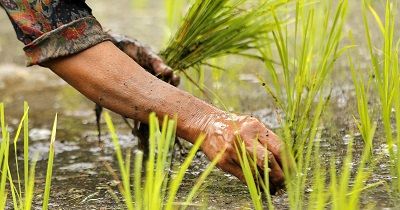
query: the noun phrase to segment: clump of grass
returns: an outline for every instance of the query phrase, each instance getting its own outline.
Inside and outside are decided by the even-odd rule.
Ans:
[[[346,17],[348,1],[342,0],[335,6],[334,1],[309,2],[300,0],[296,1],[295,8],[294,23],[283,26],[277,13],[273,13],[277,28],[272,34],[275,43],[268,45],[261,49],[270,80],[264,81],[266,90],[274,99],[278,108],[284,112],[282,135],[286,145],[283,155],[285,159],[283,168],[286,176],[286,184],[291,209],[300,209],[305,207],[305,198],[304,193],[306,189],[308,180],[308,169],[316,155],[312,156],[315,142],[320,130],[320,121],[322,113],[330,98],[326,93],[325,87],[326,79],[330,74],[336,60],[348,47],[340,48],[343,27]],[[275,59],[280,60],[279,65],[273,62]],[[318,175],[320,171],[316,169]]]
[[[367,166],[371,153],[364,151],[361,157],[362,160],[356,171],[356,175],[353,179],[351,176],[352,161],[351,159],[352,155],[350,154],[352,149],[349,148],[344,164],[341,170],[341,174],[337,176],[337,169],[335,166],[334,160],[331,161],[330,180],[331,178],[331,197],[332,201],[329,203],[332,207],[332,209],[361,209],[360,202],[362,192],[368,189],[376,187],[385,183],[381,181],[374,183],[370,184],[366,184],[373,172],[374,164]],[[370,201],[370,205],[375,205],[374,201]]]
[[[254,154],[248,154],[244,142],[239,140],[236,146],[236,150],[238,155],[239,163],[242,169],[244,176],[246,184],[247,184],[250,195],[254,209],[259,210],[264,209],[263,205],[263,199],[262,192],[265,192],[265,197],[267,201],[268,207],[269,210],[273,210],[274,208],[270,191],[269,176],[268,171],[263,174],[258,170],[257,163],[257,159],[251,158],[257,156]],[[269,170],[268,163],[267,159],[263,161],[265,162],[264,168]],[[268,157],[268,154],[265,154],[265,157]]]
[[[200,176],[195,184],[187,196],[185,201],[180,203],[176,203],[176,196],[185,174],[196,153],[204,140],[204,136],[200,136],[189,152],[186,158],[180,167],[175,176],[171,177],[168,171],[171,166],[171,152],[175,138],[176,126],[175,120],[171,120],[165,117],[160,131],[158,119],[153,112],[149,117],[149,150],[148,159],[145,163],[145,177],[142,176],[143,152],[136,151],[134,169],[132,173],[130,170],[131,166],[130,159],[130,151],[124,157],[118,139],[117,135],[110,116],[106,112],[105,118],[115,149],[122,181],[119,189],[124,199],[124,202],[127,209],[168,209],[166,210],[174,209],[181,205],[184,210],[198,194],[200,187],[222,156],[222,152],[212,161],[206,169]],[[133,180],[130,179],[133,174]],[[130,185],[133,181],[133,187]]]
[[[274,0],[256,4],[243,0],[196,0],[187,13],[182,24],[170,41],[165,50],[161,52],[166,62],[172,69],[181,71],[202,65],[208,65],[207,60],[229,54],[236,54],[251,57],[257,57],[248,52],[249,50],[256,49],[261,37],[275,28],[275,24],[270,10],[279,8],[289,2],[289,0]]]
[[[0,209],[5,209],[9,191],[11,194],[13,209],[17,210],[22,209],[28,210],[32,208],[32,203],[34,195],[35,181],[35,172],[36,160],[29,164],[29,159],[30,159],[28,151],[29,147],[29,106],[25,101],[24,106],[24,113],[15,134],[14,141],[15,171],[17,177],[16,184],[14,182],[11,169],[9,163],[9,155],[10,153],[9,148],[11,139],[7,124],[5,123],[4,104],[0,102],[0,122],[2,137],[0,148],[0,164],[1,170],[0,193]],[[51,186],[52,168],[54,157],[54,144],[57,126],[57,117],[56,115],[52,130],[50,148],[49,152],[45,186],[44,192],[42,209],[48,209],[50,190]],[[24,145],[23,149],[24,169],[24,178],[20,179],[20,173],[17,152],[17,142],[20,138],[21,130],[23,133],[23,137]],[[6,190],[6,183],[7,179],[9,182],[10,189]]]
[[[320,150],[319,140],[313,145],[313,156],[311,160],[314,165],[309,167],[313,174],[308,175],[306,170],[297,175],[308,177],[310,183],[306,183],[308,191],[312,193],[308,195],[304,192],[290,192],[291,188],[288,188],[288,194],[299,194],[303,197],[294,201],[289,201],[291,209],[305,208],[310,209],[334,209],[338,210],[343,209],[355,210],[360,208],[361,193],[366,190],[382,184],[384,182],[379,182],[371,184],[366,184],[371,175],[375,165],[369,161],[371,156],[370,149],[366,145],[361,156],[361,160],[357,167],[353,177],[353,165],[355,160],[353,157],[353,139],[351,139],[348,145],[346,155],[343,157],[337,157],[333,156],[330,161],[330,166],[328,170],[324,166],[325,161],[322,157]],[[336,158],[342,159],[342,165],[340,168],[336,163]],[[317,138],[320,138],[319,133]]]
[[[304,146],[305,141],[310,134],[311,120],[315,114],[314,103],[317,99],[321,104],[328,100],[323,98],[326,79],[329,76],[335,62],[348,47],[340,48],[339,45],[342,38],[342,31],[345,20],[348,3],[346,0],[340,0],[335,8],[333,0],[310,3],[306,1],[301,0],[296,2],[295,18],[293,25],[283,26],[278,15],[274,12],[275,23],[278,29],[273,32],[274,43],[261,48],[270,80],[264,81],[266,85],[266,90],[275,100],[277,107],[283,111],[285,115],[283,123],[288,125],[290,132],[285,132],[285,139],[291,140],[288,143],[295,151]],[[272,61],[276,59],[280,60],[279,65]],[[275,55],[279,55],[277,59]]]
[[[336,164],[336,157],[331,158],[329,170],[324,167],[319,145],[321,133],[319,128],[323,111],[329,99],[323,97],[326,80],[337,58],[345,52],[350,46],[339,49],[348,1],[340,1],[334,13],[329,10],[333,6],[333,1],[317,2],[306,6],[304,1],[296,1],[295,35],[293,48],[289,48],[292,30],[281,28],[277,20],[278,30],[273,33],[276,49],[266,48],[262,49],[264,58],[272,58],[273,52],[279,52],[280,67],[270,60],[265,59],[270,78],[270,85],[266,85],[266,91],[272,95],[277,105],[285,113],[283,131],[287,146],[283,155],[283,164],[290,209],[360,209],[360,203],[361,193],[365,190],[384,183],[382,182],[367,184],[377,161],[371,160],[376,125],[370,117],[368,103],[368,94],[366,90],[365,83],[357,74],[351,58],[349,57],[351,73],[355,84],[358,111],[360,119],[357,124],[365,144],[358,167],[353,171],[353,138],[350,142],[341,167]],[[255,209],[263,209],[261,189],[269,192],[268,171],[262,176],[254,166],[255,162],[245,151],[243,144],[237,153],[241,154],[239,159],[242,167],[253,203]],[[273,209],[272,198],[267,192],[266,198],[269,209]],[[306,189],[311,192],[309,196],[305,193]],[[317,21],[315,17],[326,17]]]
[[[391,175],[394,177],[400,177],[400,150],[396,149],[400,144],[400,84],[399,80],[400,76],[399,61],[399,47],[400,41],[396,41],[395,25],[397,16],[396,11],[398,3],[394,0],[387,0],[385,9],[384,20],[382,20],[370,4],[371,1],[363,0],[362,7],[363,18],[368,46],[372,64],[372,70],[374,74],[374,86],[379,96],[383,125],[389,153],[391,169]],[[370,24],[368,20],[368,14],[372,15],[375,19],[381,33],[381,38],[383,38],[382,55],[375,51],[376,47],[372,41],[370,29]],[[393,180],[393,190],[396,192],[400,192],[400,179]],[[393,131],[397,131],[397,136],[395,136]],[[394,122],[391,121],[394,117]]]
[[[369,147],[365,145],[360,162],[355,170],[354,176],[352,176],[353,170],[352,170],[355,159],[353,157],[353,139],[351,139],[347,148],[347,152],[343,159],[343,163],[340,168],[336,163],[336,157],[332,157],[330,163],[330,168],[327,170],[324,165],[324,161],[320,149],[319,140],[312,144],[308,143],[307,147],[312,147],[307,151],[312,151],[312,155],[309,160],[314,164],[309,166],[311,174],[308,174],[308,170],[298,171],[294,173],[301,178],[296,178],[291,174],[285,173],[287,191],[289,198],[289,209],[305,209],[322,210],[327,208],[336,210],[347,209],[352,210],[360,209],[361,192],[385,183],[382,181],[370,184],[367,183],[375,166],[375,161],[370,162],[371,151]],[[259,210],[264,209],[264,204],[263,200],[267,200],[267,207],[271,210],[275,208],[273,204],[273,198],[270,193],[269,176],[269,172],[260,173],[257,167],[256,160],[251,158],[252,156],[246,152],[243,142],[238,148],[239,159],[245,178],[253,205],[254,209]],[[300,162],[296,164],[293,169],[298,170]],[[265,159],[265,168],[268,168],[268,161]],[[320,139],[320,135],[318,132],[315,137]],[[302,183],[303,187],[295,186]],[[305,193],[306,188],[311,194]],[[263,199],[263,191],[265,196]]]
[[[366,147],[370,152],[372,154],[373,145],[373,141],[377,125],[372,120],[370,113],[370,108],[368,104],[369,100],[369,95],[370,83],[370,79],[367,83],[362,77],[362,74],[358,73],[361,71],[356,71],[355,67],[352,60],[351,56],[349,56],[349,60],[351,73],[355,89],[357,105],[357,109],[359,117],[359,120],[356,120],[357,127],[361,134],[363,140]]]
[[[321,133],[320,127],[322,113],[329,99],[323,97],[326,80],[337,58],[351,46],[339,48],[342,35],[342,30],[345,19],[348,1],[344,0],[338,2],[336,9],[332,14],[333,1],[316,2],[306,5],[306,1],[296,1],[295,29],[281,27],[277,20],[278,29],[273,33],[276,49],[268,47],[261,50],[265,58],[273,58],[274,51],[278,53],[281,66],[277,65],[270,60],[265,59],[270,78],[271,85],[266,85],[266,91],[272,95],[278,107],[284,112],[282,133],[286,144],[282,157],[290,209],[324,209],[328,208],[337,209],[359,209],[360,197],[363,190],[382,184],[382,182],[367,185],[365,181],[369,179],[375,164],[370,159],[372,152],[372,143],[376,126],[372,121],[368,111],[368,100],[363,81],[356,78],[355,67],[351,65],[352,72],[356,87],[356,94],[359,99],[358,108],[360,119],[358,125],[365,143],[364,149],[354,177],[352,177],[353,147],[353,139],[349,144],[341,169],[336,164],[335,158],[331,159],[330,169],[324,168],[319,145]],[[247,176],[246,181],[249,186],[250,193],[256,209],[263,209],[260,189],[269,190],[268,171],[263,177],[259,175],[257,170],[250,170],[254,160],[249,159],[247,153],[242,150],[240,161],[242,168]],[[267,194],[268,209],[273,209],[272,198]],[[311,192],[308,196],[305,192],[307,188]],[[294,33],[294,39],[289,35]],[[339,170],[341,175],[337,176]]]
[[[372,144],[366,146],[352,187],[348,186],[351,179],[352,144],[350,145],[341,170],[343,174],[338,181],[337,174],[338,168],[332,160],[330,171],[326,169],[321,165],[324,161],[321,157],[319,146],[321,131],[321,116],[330,98],[326,93],[326,80],[329,76],[335,62],[350,46],[340,47],[348,4],[348,0],[341,0],[336,4],[332,1],[311,2],[301,0],[296,2],[294,23],[283,26],[277,13],[273,13],[277,27],[273,34],[274,43],[261,49],[268,71],[269,81],[262,80],[266,85],[266,90],[275,100],[277,107],[284,112],[282,134],[287,146],[283,150],[282,158],[290,209],[323,209],[329,207],[336,209],[357,209],[359,204],[360,192],[370,186],[366,186],[365,181],[369,178],[370,172],[366,166],[370,157]],[[255,186],[260,183],[261,187],[248,187],[256,209],[262,209],[260,189],[268,190],[268,172],[263,177],[249,170],[253,160],[246,164],[247,154],[241,153],[241,163],[242,169],[247,171],[249,177],[246,181],[249,186]],[[374,126],[368,126],[364,131],[366,141],[372,141],[374,130],[366,130]],[[363,114],[362,123],[370,122],[369,115]],[[271,198],[267,194],[268,208],[273,208]],[[279,65],[274,62],[274,53],[278,55]],[[330,183],[328,186],[326,175],[328,171]],[[365,112],[365,107],[360,104],[360,110]],[[311,191],[310,195],[305,194],[307,188]],[[351,205],[343,207],[343,202]],[[250,177],[259,177],[254,180]]]
[[[332,185],[331,189],[334,194],[333,197],[338,201],[333,204],[333,209],[340,209],[346,208],[355,209],[359,209],[360,193],[364,190],[384,183],[382,181],[365,186],[365,183],[371,175],[375,166],[376,160],[370,158],[373,156],[373,142],[377,125],[372,120],[370,115],[369,98],[369,92],[371,80],[365,81],[360,73],[360,70],[355,68],[352,57],[349,54],[349,66],[355,89],[358,115],[360,120],[355,119],[359,131],[364,142],[364,148],[356,174],[352,188],[350,189],[349,183],[351,171],[350,172],[351,164],[351,158],[352,156],[351,151],[353,144],[353,140],[352,138],[348,146],[348,151],[343,164],[340,177],[341,181],[338,181],[339,186]],[[336,182],[337,178],[334,167],[335,163],[332,159],[331,164],[331,178],[332,182]],[[353,39],[351,32],[349,37]]]

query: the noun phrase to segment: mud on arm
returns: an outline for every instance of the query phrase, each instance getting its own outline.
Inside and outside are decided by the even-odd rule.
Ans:
[[[176,75],[173,71],[163,60],[155,51],[148,46],[143,44],[139,41],[135,39],[125,36],[117,34],[110,33],[111,40],[116,46],[130,57],[142,67],[146,70],[164,81],[169,83],[175,86],[178,86],[180,81],[180,77]]]

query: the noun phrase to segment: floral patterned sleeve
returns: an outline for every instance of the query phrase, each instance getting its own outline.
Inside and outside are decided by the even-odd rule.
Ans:
[[[16,32],[18,39],[25,44],[24,50],[28,59],[28,66],[42,63],[49,60],[77,53],[106,40],[110,40],[110,36],[104,31],[98,21],[92,16],[91,9],[86,5],[85,0],[0,0],[0,5],[4,8],[12,23]]]

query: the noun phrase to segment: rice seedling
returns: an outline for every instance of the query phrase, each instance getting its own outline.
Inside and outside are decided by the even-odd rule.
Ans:
[[[264,209],[263,204],[262,191],[266,192],[266,198],[268,205],[268,209],[273,210],[274,208],[270,191],[269,176],[268,172],[264,173],[264,175],[259,171],[256,162],[258,160],[251,158],[256,156],[255,155],[251,156],[248,153],[245,148],[244,142],[239,140],[236,146],[236,150],[238,155],[239,162],[244,174],[245,181],[248,187],[254,209],[259,210]],[[264,168],[268,169],[268,160],[264,160],[265,165]],[[266,154],[265,157],[269,157]]]
[[[270,12],[272,8],[277,9],[289,2],[288,0],[274,0],[252,5],[243,0],[196,0],[187,13],[181,25],[166,47],[161,53],[167,64],[177,71],[183,71],[192,68],[197,68],[202,65],[209,65],[209,59],[218,57],[229,54],[235,54],[255,58],[260,58],[247,51],[256,49],[259,38],[275,28],[275,24]]]
[[[291,132],[285,134],[285,139],[290,139],[289,145],[296,151],[301,147],[304,147],[304,141],[310,133],[309,128],[315,112],[314,105],[315,100],[321,101],[324,90],[324,85],[327,78],[332,70],[334,63],[348,47],[338,48],[342,37],[342,29],[345,21],[348,1],[344,0],[340,0],[338,5],[334,8],[334,1],[324,1],[313,3],[306,1],[296,1],[295,19],[293,25],[282,26],[281,22],[278,15],[274,15],[277,30],[273,32],[273,39],[276,41],[272,44],[275,48],[267,44],[261,49],[268,72],[269,81],[262,79],[265,84],[266,90],[275,100],[277,107],[283,111],[285,115],[283,123],[288,125]],[[272,61],[277,57],[273,55],[277,53],[280,64],[278,65]],[[304,139],[300,142],[296,139]]]
[[[282,136],[287,146],[283,153],[284,161],[292,166],[290,170],[288,164],[283,165],[286,178],[286,185],[291,209],[299,209],[305,206],[304,194],[308,180],[308,168],[311,167],[314,142],[320,131],[320,119],[323,111],[330,97],[325,94],[325,87],[326,79],[332,70],[335,60],[349,47],[338,48],[342,37],[342,31],[346,16],[348,1],[342,0],[335,6],[334,1],[309,2],[305,1],[296,1],[294,23],[283,26],[277,13],[273,13],[277,30],[273,31],[274,48],[268,44],[260,50],[263,55],[269,78],[268,82],[261,78],[267,92],[273,97],[278,108],[284,112]],[[273,54],[278,54],[279,65],[272,61],[277,57]]]
[[[319,103],[317,109],[317,115],[313,120],[310,136],[313,140],[307,142],[305,151],[298,154],[296,163],[294,153],[289,147],[286,147],[282,154],[285,176],[287,193],[289,198],[289,209],[302,209],[306,208],[308,203],[312,206],[326,206],[326,190],[324,169],[318,163],[322,161],[319,155],[319,144],[317,140],[317,145],[314,145],[314,139],[319,138],[318,127],[321,113],[326,103]],[[265,196],[268,205],[268,209],[274,209],[270,192],[269,177],[268,169],[263,173],[257,170],[256,161],[249,156],[244,149],[244,145],[239,145],[238,153],[239,155],[240,164],[244,173],[249,190],[255,209],[263,209],[262,192],[265,192]],[[310,196],[308,200],[305,193],[308,186],[308,182],[312,182],[311,189],[312,192],[319,192]],[[314,169],[313,174],[310,178],[308,174],[309,167]],[[268,161],[265,160],[265,168],[268,168]],[[315,168],[312,167],[311,161],[315,167]],[[289,127],[284,128],[288,131]]]
[[[375,78],[374,81],[374,85],[375,89],[378,94],[381,108],[380,113],[382,118],[385,135],[387,143],[391,167],[391,175],[394,177],[399,177],[400,173],[400,151],[397,149],[400,144],[400,102],[399,95],[400,89],[399,78],[400,74],[399,69],[399,41],[396,41],[398,35],[395,30],[396,18],[397,18],[396,11],[398,7],[397,1],[387,0],[385,8],[384,19],[382,20],[378,14],[367,0],[363,0],[362,5],[362,9],[365,31],[369,52],[371,57],[372,69]],[[379,49],[379,47],[374,45],[371,37],[370,24],[368,20],[370,14],[376,21],[377,26],[380,30],[380,35],[383,40],[383,44],[381,49],[382,55],[374,49]],[[400,179],[392,180],[393,191],[400,192]],[[398,134],[395,136],[394,131]],[[393,118],[395,122],[391,122]]]
[[[368,91],[370,88],[370,80],[366,83],[360,75],[360,70],[356,71],[352,59],[349,55],[349,59],[350,69],[352,77],[356,95],[357,107],[359,118],[360,119],[355,121],[360,132],[365,145],[370,152],[372,154],[373,144],[373,140],[375,132],[377,126],[375,122],[373,122],[370,113],[370,108],[368,104],[369,96]]]
[[[226,67],[222,64],[214,65],[215,58],[220,58],[224,56],[234,54],[251,58],[261,59],[256,50],[259,42],[259,38],[274,28],[273,20],[270,11],[273,7],[276,11],[292,0],[277,0],[261,2],[257,1],[233,0],[210,0],[204,1],[200,0],[190,1],[191,6],[182,20],[182,12],[188,2],[182,1],[175,1],[165,0],[168,25],[172,32],[177,28],[175,33],[171,38],[164,50],[160,52],[166,63],[186,78],[182,83],[184,88],[195,95],[215,101],[227,110],[231,110],[222,103],[219,96],[210,88],[208,88],[204,81],[206,77],[205,70],[216,69],[221,70]],[[230,99],[233,103],[232,107],[238,107],[240,104],[231,97],[225,97]],[[235,71],[227,71],[231,74]],[[185,71],[189,69],[196,71]],[[233,75],[237,78],[237,74]]]
[[[360,200],[362,191],[371,188],[375,187],[384,183],[382,180],[378,182],[370,184],[366,184],[372,173],[375,166],[375,161],[370,161],[371,153],[371,148],[366,144],[362,153],[360,162],[356,170],[354,179],[351,177],[352,169],[353,157],[352,152],[353,148],[353,140],[352,138],[348,146],[347,153],[343,161],[343,165],[340,171],[340,177],[338,180],[337,169],[334,158],[331,161],[330,178],[331,184],[330,188],[331,192],[331,203],[332,209],[360,209]],[[374,133],[374,127],[369,133]]]
[[[382,181],[365,186],[365,183],[371,175],[374,169],[377,160],[371,159],[373,150],[373,141],[377,125],[372,120],[370,115],[369,98],[369,93],[371,78],[367,83],[363,78],[361,73],[360,75],[360,70],[355,68],[352,57],[348,55],[349,62],[349,66],[355,90],[359,120],[355,119],[357,127],[364,142],[364,148],[356,174],[351,190],[350,187],[350,181],[352,157],[353,137],[350,141],[347,150],[347,154],[344,159],[341,171],[340,181],[337,181],[337,177],[336,173],[334,160],[331,160],[331,165],[330,174],[332,183],[337,182],[337,186],[331,184],[332,197],[337,201],[332,203],[332,207],[335,209],[341,209],[345,208],[354,209],[359,209],[360,194],[363,190],[383,184]],[[353,40],[352,34],[350,33],[349,37]]]
[[[350,209],[357,209],[361,191],[366,188],[365,183],[370,174],[366,168],[371,152],[372,143],[366,145],[353,186],[349,187],[350,179],[350,164],[352,160],[352,143],[349,148],[341,171],[346,175],[337,179],[337,166],[332,162],[329,174],[330,178],[330,185],[326,184],[327,180],[326,175],[327,169],[320,165],[325,161],[320,158],[319,146],[321,119],[322,113],[330,98],[326,95],[325,86],[326,80],[333,68],[335,62],[350,46],[340,47],[342,36],[343,26],[345,22],[348,1],[342,0],[336,5],[334,1],[309,2],[305,1],[296,1],[294,23],[282,26],[278,13],[273,13],[277,30],[272,32],[274,43],[265,47],[260,50],[264,58],[269,78],[268,82],[261,78],[266,90],[274,99],[278,108],[284,112],[282,134],[287,146],[282,154],[285,177],[290,209],[302,209],[307,207],[311,209],[323,209],[329,206],[335,209],[342,209],[343,203],[351,202]],[[374,128],[364,105],[360,103],[359,108],[363,111],[362,122],[366,127],[359,126],[365,140],[371,143],[374,133]],[[247,170],[249,174],[246,180],[249,186],[254,186],[260,179],[253,180],[249,177],[260,176],[251,172],[246,164],[246,154],[242,156],[242,169]],[[260,194],[259,187],[249,187],[250,194],[255,202],[255,208],[260,209],[263,203],[259,200]],[[268,174],[266,174],[260,188],[268,191]],[[279,65],[273,62],[274,54],[278,54]],[[359,89],[358,94],[362,97],[361,83],[357,83]],[[267,195],[268,206],[272,209],[271,200]],[[307,188],[311,193],[308,197],[305,193]]]
[[[34,194],[35,182],[35,172],[36,160],[29,164],[29,155],[28,151],[29,147],[29,127],[28,129],[29,121],[29,106],[25,101],[24,106],[24,113],[15,134],[14,140],[14,144],[15,172],[17,177],[16,184],[14,182],[11,169],[9,163],[9,158],[10,134],[8,130],[8,127],[5,122],[4,108],[4,104],[0,103],[0,120],[2,135],[2,139],[0,149],[0,161],[1,171],[0,194],[1,195],[0,202],[0,209],[5,209],[9,191],[11,194],[13,209],[31,209]],[[51,188],[52,166],[54,158],[54,144],[56,132],[57,118],[56,115],[51,135],[51,140],[49,154],[48,158],[49,158],[46,176],[46,180],[43,199],[43,209],[48,209],[50,189]],[[23,133],[24,146],[23,150],[24,168],[24,175],[22,180],[20,177],[20,172],[18,164],[18,159],[16,145],[20,137],[21,129]],[[6,183],[7,179],[9,182],[10,189],[6,190]]]
[[[366,184],[372,174],[376,161],[371,161],[371,148],[366,144],[357,167],[353,173],[354,162],[357,160],[353,158],[353,139],[351,139],[348,145],[346,154],[343,158],[343,163],[340,168],[336,163],[337,157],[332,157],[330,161],[330,165],[329,169],[325,168],[325,161],[322,157],[320,150],[320,133],[315,133],[314,137],[318,140],[314,143],[308,142],[307,147],[307,155],[312,154],[308,158],[310,162],[309,168],[302,171],[298,171],[300,163],[294,163],[294,175],[290,173],[285,173],[286,185],[286,192],[289,197],[289,209],[324,209],[328,208],[333,209],[360,209],[361,192],[385,183],[382,181]],[[265,197],[268,209],[274,209],[273,198],[270,193],[269,176],[268,170],[263,173],[257,170],[256,163],[257,160],[253,160],[250,155],[246,152],[244,144],[238,146],[239,161],[245,176],[245,178],[252,201],[254,209],[264,209],[263,192],[265,193]],[[268,168],[268,161],[265,159],[265,168]],[[311,194],[306,194],[307,190]],[[373,134],[374,130],[369,132]],[[320,111],[323,108],[319,107]],[[312,172],[309,175],[308,171]],[[299,176],[300,178],[294,177]]]
[[[368,99],[363,80],[357,78],[355,69],[350,57],[350,66],[356,89],[356,94],[360,119],[357,124],[365,143],[363,152],[354,177],[352,176],[353,150],[353,139],[349,143],[346,156],[344,157],[342,167],[338,168],[334,156],[330,162],[330,169],[324,168],[319,147],[321,116],[325,106],[329,99],[323,97],[325,80],[328,76],[337,58],[351,46],[339,49],[341,35],[347,7],[347,1],[340,1],[335,12],[331,13],[333,1],[320,2],[304,5],[305,1],[297,1],[295,18],[294,41],[290,42],[291,38],[289,34],[294,31],[287,28],[283,30],[277,21],[278,29],[273,35],[281,64],[280,68],[270,60],[265,59],[272,85],[266,85],[266,91],[271,94],[279,108],[285,112],[282,132],[287,145],[283,153],[283,164],[290,209],[323,209],[327,208],[338,209],[359,209],[360,200],[362,191],[384,183],[380,182],[367,185],[366,182],[372,173],[376,162],[371,160],[373,142],[376,126],[371,119],[368,108]],[[249,186],[250,193],[256,209],[262,209],[261,193],[257,183],[261,184],[261,189],[269,190],[268,171],[261,178],[256,169],[254,174],[249,166],[255,161],[247,158],[248,154],[242,151],[241,156],[241,166],[247,176],[246,181]],[[271,48],[265,48],[261,50],[265,57],[273,58]],[[266,194],[269,209],[273,209],[270,195]],[[288,47],[289,43],[294,43],[293,49]],[[318,20],[314,17],[325,17]],[[333,22],[329,22],[331,14]],[[307,196],[306,189],[311,193]],[[327,171],[330,178],[326,178]],[[337,172],[341,173],[340,178]],[[280,88],[283,83],[284,88]]]
[[[127,209],[174,209],[180,206],[184,209],[188,205],[190,205],[193,199],[197,197],[200,187],[222,156],[221,152],[209,165],[206,169],[200,176],[195,184],[187,196],[185,202],[176,203],[176,195],[186,172],[203,141],[204,137],[200,136],[189,152],[186,158],[179,168],[174,176],[170,175],[169,169],[172,163],[171,151],[173,148],[173,143],[175,138],[176,126],[175,120],[171,120],[165,117],[160,131],[158,119],[153,112],[149,117],[149,128],[150,132],[149,141],[150,148],[149,149],[148,159],[145,163],[145,177],[142,176],[143,152],[136,152],[133,174],[130,173],[130,152],[127,153],[124,158],[113,123],[109,114],[107,112],[104,116],[114,145],[119,166],[122,181],[119,186],[119,190],[124,198],[125,205]],[[133,180],[131,181],[131,175],[133,175]],[[133,188],[131,185],[133,181]]]
[[[43,210],[47,210],[48,208],[50,195],[53,166],[54,157],[55,149],[54,145],[55,143],[56,134],[58,118],[58,115],[56,114],[52,129],[50,141],[50,145],[48,159],[46,174],[45,187],[45,189],[43,197],[43,203],[42,208]]]

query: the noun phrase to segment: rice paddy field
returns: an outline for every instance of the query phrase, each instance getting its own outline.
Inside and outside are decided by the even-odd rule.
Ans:
[[[148,161],[143,161],[143,153],[139,151],[138,141],[122,118],[108,111],[102,119],[102,142],[98,141],[94,104],[64,82],[49,70],[37,66],[26,68],[22,48],[4,11],[0,12],[0,125],[1,130],[0,161],[0,208],[5,209],[257,209],[400,209],[400,109],[399,18],[400,6],[397,0],[323,0],[319,1],[297,0],[162,0],[123,0],[117,1],[87,0],[95,16],[106,30],[134,37],[157,50],[182,78],[181,88],[225,110],[255,116],[278,134],[286,144],[283,154],[285,178],[285,189],[271,195],[269,191],[269,175],[251,169],[254,162],[238,145],[241,163],[246,176],[246,184],[216,168],[217,159],[211,162],[198,149],[199,144],[193,146],[180,139],[180,145],[173,145],[175,124],[173,120],[159,122],[153,117],[150,123],[150,152]]]

